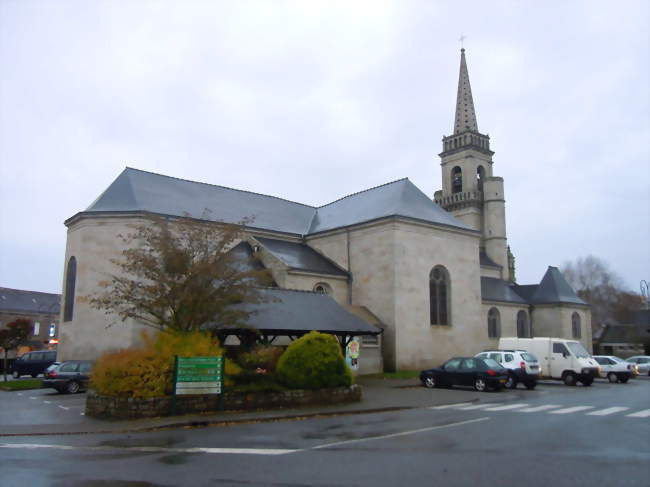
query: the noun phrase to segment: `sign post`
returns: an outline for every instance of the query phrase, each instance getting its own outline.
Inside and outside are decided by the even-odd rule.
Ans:
[[[223,405],[223,388],[224,366],[225,361],[223,356],[210,357],[185,357],[175,356],[172,404],[172,414],[176,414],[176,396],[181,395],[204,394],[221,394],[220,403],[221,409]]]

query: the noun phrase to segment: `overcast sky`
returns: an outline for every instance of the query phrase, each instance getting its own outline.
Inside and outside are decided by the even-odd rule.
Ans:
[[[361,190],[407,176],[430,197],[441,185],[441,137],[452,133],[459,62],[459,37],[463,32],[479,130],[490,135],[495,175],[504,177],[508,239],[516,258],[519,283],[538,283],[548,266],[592,254],[607,261],[637,293],[640,279],[650,280],[649,47],[649,1],[368,1],[128,1],[0,0],[0,286],[60,293],[66,237],[64,220],[89,206],[126,166],[183,178],[267,194],[317,206]]]

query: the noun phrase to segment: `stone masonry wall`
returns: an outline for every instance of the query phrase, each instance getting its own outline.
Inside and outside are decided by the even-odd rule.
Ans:
[[[335,404],[353,402],[360,402],[362,395],[362,389],[358,384],[353,386],[313,390],[293,390],[278,392],[266,392],[242,393],[226,392],[223,398],[223,410],[238,410],[271,409],[287,407],[298,407]],[[92,389],[87,392],[85,416],[106,419],[133,419],[158,417],[171,415],[171,397],[147,398],[127,398],[103,396],[97,394]],[[220,397],[216,395],[195,395],[191,396],[176,396],[176,415],[216,412],[220,410]]]

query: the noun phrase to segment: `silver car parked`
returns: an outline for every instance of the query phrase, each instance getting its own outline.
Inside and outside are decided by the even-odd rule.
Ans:
[[[650,375],[650,356],[635,356],[624,359],[628,362],[632,363],[637,364],[639,373],[641,375]]]

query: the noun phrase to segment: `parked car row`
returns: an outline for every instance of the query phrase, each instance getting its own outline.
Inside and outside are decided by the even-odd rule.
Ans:
[[[626,360],[613,356],[591,356],[579,341],[540,337],[527,339],[519,338],[501,338],[497,349],[485,350],[472,357],[455,357],[448,360],[440,367],[425,370],[420,373],[420,380],[425,387],[450,387],[454,385],[473,386],[477,391],[498,390],[505,388],[515,389],[520,382],[529,390],[534,389],[539,379],[551,379],[562,380],[567,386],[574,386],[579,381],[585,386],[590,386],[597,377],[607,378],[612,383],[627,383],[630,378],[642,373],[650,375],[650,356],[636,356]]]
[[[53,388],[60,393],[74,393],[86,390],[88,385],[89,377],[93,362],[85,360],[74,360],[62,362],[56,361],[56,351],[32,351],[24,354],[15,360],[13,366],[12,375],[15,379],[25,375],[29,375],[35,378],[42,373],[44,374],[43,386],[47,388]]]

